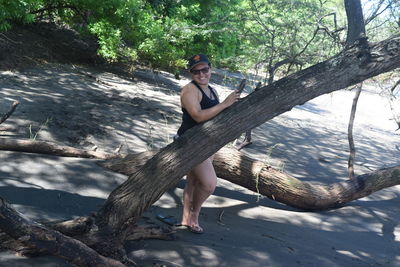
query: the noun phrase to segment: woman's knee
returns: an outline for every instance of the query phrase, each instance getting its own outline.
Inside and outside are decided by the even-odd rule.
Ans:
[[[196,183],[196,187],[198,187],[203,191],[209,194],[212,194],[215,190],[217,183],[217,178],[212,176],[204,179],[199,179],[197,185]]]
[[[199,183],[196,187],[205,193],[209,195],[213,194],[215,190],[216,186],[212,184],[209,184]]]
[[[209,158],[195,167],[191,172],[193,176],[192,175],[196,187],[200,187],[201,190],[211,194],[213,193],[216,187],[217,182],[217,178],[215,172],[215,171],[212,165],[212,161]]]

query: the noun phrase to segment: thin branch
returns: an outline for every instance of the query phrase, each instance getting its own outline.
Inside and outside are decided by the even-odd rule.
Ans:
[[[11,109],[0,118],[0,124],[7,120],[12,114],[15,110],[18,105],[19,105],[19,101],[15,101],[10,108]]]
[[[318,24],[320,24],[323,18],[330,16],[333,16],[334,23],[335,27],[335,31],[337,31],[337,22],[336,13],[334,12],[327,14],[320,17],[318,21]]]
[[[304,53],[305,51],[311,43],[315,38],[317,34],[320,29],[318,26],[317,28],[314,32],[312,37],[306,44],[300,52],[295,55],[295,58]]]
[[[44,16],[44,12],[49,11],[57,10],[62,9],[70,9],[74,11],[80,16],[81,16],[83,20],[86,24],[90,23],[88,22],[88,18],[89,17],[85,16],[84,10],[81,9],[74,5],[70,5],[66,4],[64,5],[60,4],[62,5],[57,5],[55,6],[49,5],[40,9],[31,11],[30,14],[36,15],[39,14],[38,17],[38,18],[42,18]]]
[[[357,86],[356,87],[356,93],[353,99],[353,100],[348,128],[348,137],[350,153],[348,163],[348,171],[349,179],[352,180],[354,179],[354,169],[355,149],[354,141],[353,136],[353,127],[355,116],[358,101],[362,88],[362,83]]]
[[[366,25],[370,23],[373,20],[384,12],[389,8],[391,7],[391,2],[384,8],[380,11],[379,10],[384,2],[385,2],[385,0],[381,0],[378,4],[376,8],[370,16],[366,19],[365,24]]]
[[[338,33],[346,29],[344,28],[338,28],[337,17],[336,13],[334,12],[321,16],[317,22],[318,26],[319,26],[319,30],[322,30],[331,38],[337,43],[341,43],[340,40]],[[326,17],[327,17],[332,15],[334,24],[334,29],[333,31],[323,24],[322,20]]]
[[[400,116],[397,116],[391,100],[390,102],[389,100],[389,104],[393,117],[393,119],[398,126],[398,128],[394,131],[398,131],[400,128]]]
[[[390,93],[394,95],[394,91],[400,84],[400,80],[398,80],[393,86],[390,90],[392,92]]]
[[[276,70],[277,69],[282,66],[286,64],[291,64],[302,65],[302,62],[301,62],[295,58],[299,55],[294,56],[296,57],[291,58],[287,58],[276,63],[268,69],[268,73],[269,75],[268,80],[268,84],[272,84],[274,79],[274,75]]]
[[[254,0],[249,1],[251,2],[252,8],[255,13],[256,13],[256,17],[255,19],[259,24],[260,25],[264,28],[267,33],[269,33],[271,30],[262,20],[260,15],[259,10],[254,2]]]
[[[381,26],[385,24],[389,21],[391,20],[388,18],[387,19],[383,21],[379,24],[375,25],[374,26],[369,28],[370,31],[377,29],[381,27],[383,27]]]
[[[46,11],[50,11],[58,9],[71,9],[76,11],[80,11],[79,10],[76,6],[72,5],[60,5],[58,6],[47,6],[43,8],[36,10],[31,11],[30,14],[35,14],[42,13]]]
[[[20,44],[23,42],[19,42],[18,40],[18,42],[11,39],[3,33],[0,33],[0,35],[7,39],[9,41],[15,44]]]

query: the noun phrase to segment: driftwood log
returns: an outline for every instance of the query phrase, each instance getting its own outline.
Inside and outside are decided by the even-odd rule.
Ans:
[[[109,153],[80,149],[68,146],[63,146],[59,145],[49,142],[45,141],[27,140],[21,140],[5,138],[0,138],[0,150],[14,151],[45,154],[60,156],[69,157],[94,158],[101,159],[106,159],[119,157],[121,156],[117,154]]]
[[[33,256],[50,255],[57,256],[64,259],[69,262],[78,266],[85,266],[89,267],[98,266],[136,266],[136,263],[127,256],[120,237],[110,232],[99,231],[95,223],[95,214],[65,221],[38,223],[25,217],[13,208],[7,201],[0,197],[0,231],[0,238],[1,248],[17,251],[21,255],[33,257]],[[175,230],[171,228],[163,228],[152,225],[137,225],[132,223],[129,230],[129,234],[124,237],[124,241],[146,239],[176,240]]]
[[[388,168],[357,176],[355,179],[327,185],[318,185],[302,181],[291,176],[281,171],[275,169],[251,158],[233,148],[224,147],[215,154],[214,165],[218,177],[239,185],[287,205],[305,210],[322,210],[339,207],[353,200],[358,199],[385,188],[400,184],[400,166]],[[121,159],[111,159],[98,163],[102,166],[115,172],[121,173],[130,176],[139,170],[157,151],[149,151],[133,155],[129,155]]]
[[[0,198],[0,229],[1,229],[10,236],[22,243],[25,247],[25,249],[33,248],[36,254],[44,253],[52,255],[56,255],[69,261],[70,262],[79,266],[117,266],[126,266],[120,262],[103,256],[76,239],[64,235],[57,231],[48,229],[44,226],[26,218],[14,209],[5,200]]]

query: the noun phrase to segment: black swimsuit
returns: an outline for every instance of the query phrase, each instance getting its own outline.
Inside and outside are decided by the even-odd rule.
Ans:
[[[218,98],[214,92],[214,90],[209,86],[208,86],[210,90],[214,97],[214,99],[212,99],[208,96],[205,93],[199,85],[194,81],[191,82],[200,90],[202,94],[202,98],[200,104],[202,110],[210,108],[218,104],[219,104],[219,102]],[[179,129],[178,130],[178,135],[181,136],[184,132],[198,124],[190,115],[185,108],[182,108],[183,115],[182,116],[182,123]]]

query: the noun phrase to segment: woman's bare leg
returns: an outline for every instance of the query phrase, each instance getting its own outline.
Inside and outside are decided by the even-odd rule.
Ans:
[[[188,223],[189,226],[199,231],[202,231],[202,229],[199,225],[199,221],[198,221],[201,208],[203,204],[206,200],[214,191],[216,186],[217,180],[216,174],[212,164],[212,157],[203,162],[193,168],[194,169],[190,172],[194,175],[192,177],[194,178],[192,196],[191,200],[192,200]]]
[[[193,194],[193,193],[195,186],[196,179],[194,173],[191,171],[187,174],[186,179],[186,183],[183,194],[183,211],[181,224],[187,226],[191,225],[190,224],[190,211],[192,210]]]

